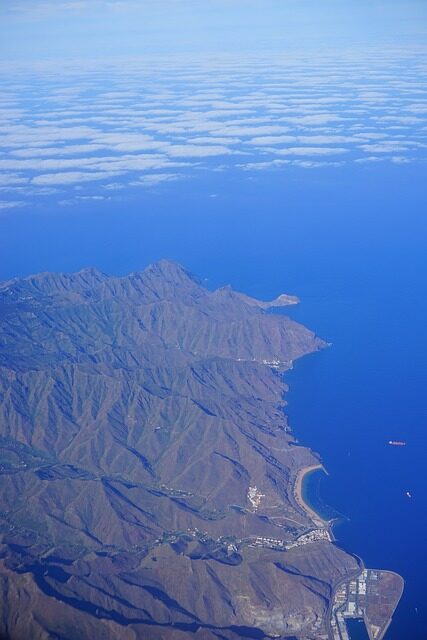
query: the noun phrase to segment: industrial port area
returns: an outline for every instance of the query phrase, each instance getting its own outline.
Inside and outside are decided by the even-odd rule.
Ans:
[[[367,569],[363,569],[359,575],[351,580],[340,584],[335,591],[331,614],[330,626],[331,630],[330,640],[352,640],[352,636],[349,630],[350,621],[359,621],[366,631],[366,638],[370,640],[382,640],[391,622],[393,614],[401,597],[403,590],[403,581],[401,577],[393,572]]]

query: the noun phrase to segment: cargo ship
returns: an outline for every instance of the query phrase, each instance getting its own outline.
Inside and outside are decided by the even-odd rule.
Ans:
[[[388,443],[389,445],[394,446],[406,446],[406,442],[405,441],[389,440]]]

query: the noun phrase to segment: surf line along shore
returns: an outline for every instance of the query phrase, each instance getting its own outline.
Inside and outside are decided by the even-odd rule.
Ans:
[[[307,480],[307,476],[317,470],[323,470],[325,474],[327,472],[322,464],[316,464],[310,466],[301,468],[297,474],[294,487],[294,496],[298,504],[312,519],[316,526],[323,528],[329,528],[330,525],[330,521],[324,519],[304,500],[303,493],[304,480]]]

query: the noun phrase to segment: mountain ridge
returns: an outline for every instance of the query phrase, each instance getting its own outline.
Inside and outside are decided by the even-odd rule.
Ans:
[[[2,542],[0,563],[5,576],[1,588],[0,631],[12,640],[58,637],[64,640],[83,638],[140,638],[223,637],[235,640],[241,633],[305,638],[320,637],[334,583],[355,571],[355,559],[326,541],[284,550],[300,536],[316,526],[295,498],[294,487],[299,470],[317,462],[317,457],[306,447],[296,446],[284,412],[286,387],[282,374],[297,358],[326,346],[313,332],[281,314],[269,314],[267,304],[225,288],[211,292],[181,266],[164,260],[136,274],[117,278],[89,268],[70,276],[30,277],[31,298],[24,279],[0,287],[0,410],[0,470],[4,491],[0,505]],[[258,545],[258,538],[277,542]],[[17,619],[16,610],[26,611]]]

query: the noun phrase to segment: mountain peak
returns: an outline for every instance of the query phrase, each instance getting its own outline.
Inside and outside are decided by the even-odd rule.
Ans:
[[[194,283],[200,284],[200,280],[183,266],[175,261],[166,259],[162,259],[149,265],[144,269],[143,274],[161,276],[171,280],[181,281],[186,280],[190,280]]]
[[[96,267],[85,267],[80,270],[74,274],[72,275],[79,276],[83,276],[88,277],[95,278],[99,280],[103,280],[109,277],[109,276]]]

